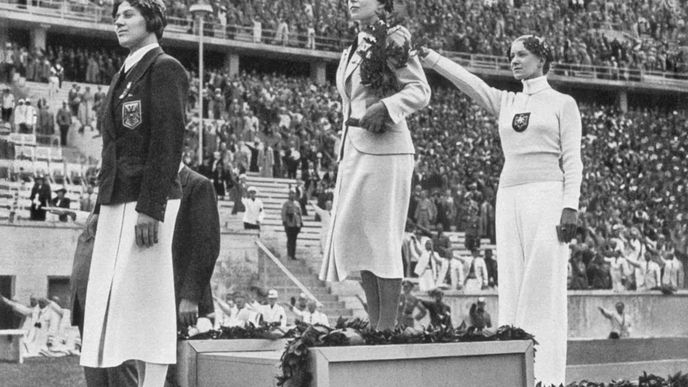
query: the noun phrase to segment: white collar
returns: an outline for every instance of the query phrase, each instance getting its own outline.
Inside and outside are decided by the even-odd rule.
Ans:
[[[124,71],[127,72],[139,62],[143,57],[147,53],[160,45],[156,42],[153,43],[149,44],[138,49],[134,52],[129,54],[124,62]]]
[[[185,165],[183,161],[181,161],[178,169],[178,173],[180,173],[184,167]]]
[[[522,80],[523,88],[523,93],[528,94],[534,94],[541,91],[551,88],[547,80],[547,76],[544,75],[539,77],[525,80]]]

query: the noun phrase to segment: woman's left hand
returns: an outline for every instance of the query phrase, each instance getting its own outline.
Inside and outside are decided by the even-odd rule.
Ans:
[[[158,235],[159,221],[143,213],[139,213],[135,228],[136,244],[140,247],[151,247],[158,242]]]
[[[570,243],[573,238],[575,237],[577,229],[577,221],[578,219],[577,210],[569,208],[564,208],[562,212],[560,223],[561,238],[560,242],[566,243]]]
[[[382,102],[376,102],[368,108],[364,115],[360,121],[360,126],[365,129],[374,133],[379,133],[384,132],[386,123],[390,120],[387,108]]]

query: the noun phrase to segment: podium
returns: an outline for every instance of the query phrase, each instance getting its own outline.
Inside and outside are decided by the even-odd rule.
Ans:
[[[488,386],[532,387],[534,383],[533,368],[533,346],[531,341],[492,341],[484,342],[385,345],[371,346],[309,347],[308,371],[314,376],[309,387],[396,387],[408,385],[431,386],[483,385]],[[271,346],[267,340],[256,340],[250,345],[236,346],[237,342],[248,340],[216,340],[210,347],[206,344],[195,345],[194,364],[183,364],[180,360],[179,373],[185,368],[188,376],[189,387],[207,387],[221,385],[276,386],[276,376],[282,374],[279,365],[285,342],[279,342],[278,349],[260,350]]]

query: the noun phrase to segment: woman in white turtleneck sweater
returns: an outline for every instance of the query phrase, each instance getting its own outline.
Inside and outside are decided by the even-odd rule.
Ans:
[[[493,88],[461,66],[431,50],[422,52],[422,63],[445,77],[477,103],[498,118],[499,131],[505,162],[500,178],[496,209],[496,233],[499,256],[499,325],[512,324],[534,334],[540,344],[535,361],[535,379],[547,385],[565,383],[567,323],[567,300],[566,291],[568,244],[575,235],[582,173],[581,147],[581,122],[579,110],[574,98],[551,89],[546,77],[551,60],[551,53],[543,39],[530,35],[516,38],[510,49],[509,56],[514,77],[523,82],[523,92],[514,93]]]

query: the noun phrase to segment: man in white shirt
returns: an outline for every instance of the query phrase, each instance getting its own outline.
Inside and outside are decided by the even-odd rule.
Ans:
[[[257,190],[253,187],[248,187],[248,198],[244,197],[241,199],[245,209],[243,219],[244,225],[244,229],[255,229],[260,230],[260,226],[265,216],[264,208],[261,199],[256,198]]]
[[[676,289],[682,289],[684,286],[684,275],[683,264],[679,260],[675,258],[674,252],[669,252],[663,260],[664,263],[662,281],[662,285],[670,287]]]
[[[268,292],[268,305],[263,306],[262,309],[263,321],[269,325],[274,326],[278,326],[283,329],[286,329],[286,314],[283,307],[277,304],[278,292],[274,289],[270,289]]]
[[[650,290],[659,287],[661,283],[660,275],[661,271],[660,266],[652,260],[650,254],[646,252],[645,255],[645,261],[636,266],[637,268],[636,272],[641,274],[637,279],[637,290],[642,291]]]
[[[317,310],[317,305],[315,300],[310,299],[312,300],[308,300],[307,307],[307,311],[303,315],[303,322],[310,324],[320,324],[329,327],[329,321],[327,316],[323,313]]]
[[[617,339],[627,337],[629,337],[629,332],[631,324],[630,320],[624,312],[624,304],[621,302],[617,302],[615,311],[609,311],[604,308],[600,306],[599,309],[602,314],[610,321],[611,325],[611,331],[609,337],[611,339]]]
[[[487,269],[483,258],[482,258],[478,249],[474,249],[472,252],[473,257],[469,267],[464,286],[464,290],[467,292],[477,292],[488,286],[488,282]]]
[[[626,243],[626,248],[625,257],[628,263],[630,263],[629,270],[625,275],[632,278],[636,285],[636,289],[640,288],[640,283],[642,273],[638,265],[633,264],[641,264],[644,262],[645,248],[644,244],[640,239],[640,234],[638,229],[632,226],[628,240]],[[618,244],[617,242],[617,246],[624,246]]]

